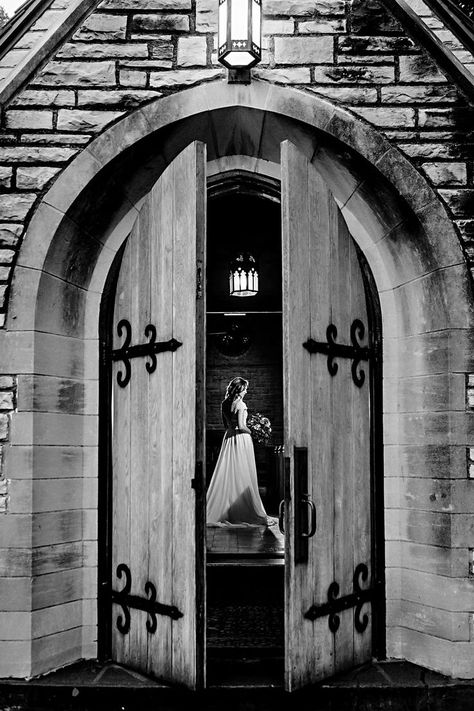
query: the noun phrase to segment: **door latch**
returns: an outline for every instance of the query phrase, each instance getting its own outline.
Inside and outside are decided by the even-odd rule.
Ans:
[[[202,273],[203,269],[202,261],[198,260],[197,264],[196,277],[196,299],[202,299],[203,295]]]

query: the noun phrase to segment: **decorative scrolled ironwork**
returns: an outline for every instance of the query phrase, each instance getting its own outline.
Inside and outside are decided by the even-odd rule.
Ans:
[[[369,573],[367,565],[361,563],[356,568],[353,575],[353,593],[339,598],[340,588],[339,584],[335,581],[330,584],[327,595],[327,602],[318,606],[314,605],[304,614],[305,618],[313,621],[322,617],[328,616],[328,626],[334,635],[340,627],[340,618],[339,613],[346,609],[355,608],[354,619],[354,624],[358,633],[362,634],[367,628],[369,621],[369,617],[366,612],[361,616],[363,605],[367,603],[372,603],[377,594],[377,587],[373,587],[362,589],[359,581],[366,582],[368,579]]]
[[[371,348],[360,345],[365,335],[365,327],[363,323],[360,319],[355,319],[351,325],[350,332],[351,341],[352,345],[341,344],[336,342],[338,332],[337,327],[333,324],[329,324],[326,330],[326,334],[327,342],[318,342],[311,338],[306,341],[303,346],[310,354],[319,353],[327,356],[327,367],[330,374],[333,378],[337,374],[338,370],[338,365],[335,361],[336,358],[348,358],[352,360],[351,371],[353,381],[356,386],[361,388],[365,381],[365,373],[360,367],[361,361],[370,361],[373,356],[373,352]]]
[[[147,630],[150,634],[155,634],[157,627],[157,618],[156,614],[152,608],[148,612],[148,617],[146,622],[146,626]],[[156,603],[156,588],[152,582],[147,581],[145,585],[145,592],[148,597],[149,603]]]
[[[335,581],[329,586],[328,593],[328,602],[333,605],[337,604],[337,599],[339,595],[340,589],[339,584]],[[330,630],[335,634],[340,625],[340,616],[334,611],[329,614],[328,622]]]
[[[336,356],[337,348],[338,344],[336,342],[338,332],[337,327],[333,324],[329,324],[326,331],[326,335],[328,344],[328,358],[327,365],[329,373],[333,376],[337,375],[338,369],[338,364],[333,361]]]
[[[132,328],[130,322],[125,319],[121,319],[117,326],[117,333],[120,338],[125,330],[125,339],[122,345],[119,349],[112,350],[111,355],[112,361],[121,361],[125,372],[121,370],[117,373],[117,382],[120,387],[126,387],[130,381],[131,375],[131,369],[130,360],[137,357],[145,357],[149,359],[145,365],[147,372],[150,374],[156,370],[157,364],[156,354],[167,351],[175,351],[183,344],[172,337],[169,341],[156,342],[156,335],[157,334],[156,327],[152,324],[148,324],[145,329],[145,337],[149,339],[147,343],[135,345],[131,346],[132,334]]]
[[[155,600],[157,594],[155,585],[148,580],[144,586],[146,598],[135,595],[131,595],[132,577],[129,567],[126,564],[122,563],[117,566],[116,573],[119,580],[125,574],[125,583],[123,588],[119,591],[112,590],[111,597],[112,603],[119,605],[122,609],[123,617],[121,613],[117,618],[117,629],[124,635],[128,633],[130,629],[131,620],[130,609],[138,609],[147,612],[146,630],[153,635],[157,629],[157,614],[165,615],[174,620],[180,619],[183,615],[177,607],[172,605],[166,605]]]
[[[121,355],[127,353],[131,343],[132,333],[131,325],[127,320],[123,319],[117,324],[117,333],[120,338],[125,329],[125,339],[120,349],[118,349],[112,352],[112,360],[122,360],[125,371],[124,375],[121,370],[117,373],[117,382],[120,387],[126,387],[131,377],[131,369],[130,360],[125,355],[122,358]]]
[[[350,332],[352,345],[354,349],[354,356],[351,367],[352,378],[354,382],[359,388],[363,386],[365,379],[365,373],[362,369],[358,370],[360,364],[362,360],[368,360],[367,349],[364,350],[360,343],[364,339],[365,333],[365,327],[363,323],[360,319],[355,319],[351,325]]]
[[[125,576],[125,583],[123,589],[117,593],[113,590],[112,595],[112,600],[122,607],[123,617],[120,614],[117,618],[117,629],[123,634],[127,634],[130,628],[131,619],[129,607],[126,603],[131,590],[131,582],[132,582],[130,569],[124,564],[119,564],[116,571],[117,577],[121,579],[123,573]]]
[[[368,578],[368,567],[364,564],[359,564],[356,568],[353,577],[353,584],[354,594],[360,597],[355,610],[354,622],[356,629],[359,633],[363,633],[368,626],[369,618],[367,612],[361,617],[362,608],[365,602],[364,596],[365,590],[361,588],[359,580],[360,579],[364,582],[366,582]]]

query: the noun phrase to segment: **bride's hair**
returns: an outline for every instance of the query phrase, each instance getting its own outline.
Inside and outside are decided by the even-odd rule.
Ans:
[[[234,401],[247,386],[248,388],[249,381],[241,377],[234,377],[229,383],[226,390],[225,396],[225,400],[230,402],[231,405]]]

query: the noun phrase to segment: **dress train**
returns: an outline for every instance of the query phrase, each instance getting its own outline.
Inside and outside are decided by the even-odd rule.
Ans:
[[[250,434],[231,430],[224,437],[218,458],[207,494],[207,526],[264,526],[273,525],[277,521],[266,514],[259,492],[253,444]]]

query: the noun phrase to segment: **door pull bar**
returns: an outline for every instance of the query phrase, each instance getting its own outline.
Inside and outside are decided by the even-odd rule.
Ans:
[[[301,537],[306,538],[310,538],[314,536],[317,528],[316,508],[314,503],[309,496],[309,494],[302,494],[301,505],[307,505],[311,513],[309,531],[307,532],[301,532]]]
[[[284,499],[280,502],[279,506],[279,510],[278,523],[280,532],[283,534],[285,533],[284,521],[285,511],[285,501]]]

